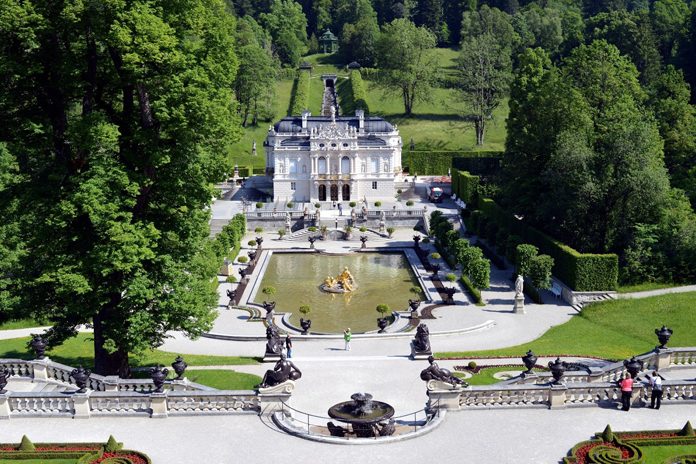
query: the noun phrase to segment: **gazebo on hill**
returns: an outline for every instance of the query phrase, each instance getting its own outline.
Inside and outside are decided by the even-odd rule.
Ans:
[[[320,49],[323,53],[328,54],[335,53],[338,49],[338,38],[328,29],[318,38]]]

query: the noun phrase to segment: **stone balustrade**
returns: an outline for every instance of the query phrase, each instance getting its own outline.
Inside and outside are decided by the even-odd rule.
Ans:
[[[613,404],[620,400],[620,391],[616,382],[576,382],[568,384],[522,385],[497,385],[447,389],[428,389],[429,405],[434,408],[442,408],[455,410],[482,408],[546,407],[552,409]],[[663,403],[690,401],[696,400],[696,380],[664,380],[663,385]],[[641,382],[635,382],[632,402],[637,405],[650,401],[651,388]]]
[[[13,376],[32,380],[34,382],[65,386],[65,391],[8,391],[0,395],[0,420],[21,417],[44,417],[49,416],[83,418],[117,415],[162,418],[172,415],[204,415],[249,413],[265,415],[271,415],[289,401],[295,382],[289,381],[268,389],[235,391],[220,390],[187,381],[168,381],[164,393],[153,393],[154,387],[151,380],[141,379],[124,379],[93,374],[90,378],[89,389],[86,393],[77,393],[74,381],[70,376],[73,368],[46,359],[30,361],[6,359],[0,361],[0,365],[10,369]]]

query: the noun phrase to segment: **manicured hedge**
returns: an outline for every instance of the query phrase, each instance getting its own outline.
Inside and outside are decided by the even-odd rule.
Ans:
[[[467,293],[474,299],[475,303],[482,303],[482,299],[481,292],[475,288],[469,279],[465,275],[461,275],[461,280]]]
[[[294,82],[292,92],[290,108],[288,112],[290,116],[296,116],[301,115],[304,110],[308,109],[309,105],[310,74],[308,70],[300,70]]]
[[[215,238],[213,242],[213,248],[218,262],[227,257],[232,259],[236,257],[240,249],[240,243],[246,231],[246,217],[242,214],[237,214],[232,219]]]
[[[238,166],[238,172],[240,177],[249,177],[252,175],[253,171],[253,166],[249,165],[245,166]]]
[[[502,152],[468,151],[408,151],[404,150],[402,153],[402,164],[408,170],[411,175],[417,174],[422,175],[446,175],[450,169],[466,170],[475,174],[492,174],[498,170]]]
[[[551,256],[555,262],[553,270],[553,274],[572,289],[576,291],[596,291],[613,290],[617,289],[618,271],[618,256],[614,254],[593,254],[581,253],[517,219],[498,205],[492,199],[484,198],[479,200],[479,206],[482,216],[496,222],[501,226],[506,228],[512,234],[520,236],[524,241],[533,244],[539,248],[540,252]]]
[[[367,102],[367,93],[365,88],[365,84],[362,78],[361,72],[358,70],[353,70],[350,74],[350,80],[354,109],[362,109],[366,115],[369,114],[369,106]]]
[[[480,181],[480,177],[470,174],[468,171],[454,170],[452,172],[452,190],[455,195],[469,205],[474,205],[476,195]]]

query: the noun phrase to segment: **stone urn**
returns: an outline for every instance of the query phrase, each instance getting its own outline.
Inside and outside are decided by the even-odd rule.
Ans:
[[[3,394],[7,391],[4,389],[8,382],[8,378],[12,375],[12,373],[9,368],[3,367],[1,368],[0,369],[0,394]]]
[[[257,244],[257,248],[261,250],[263,239],[262,237],[256,237],[255,240]]]
[[[151,393],[163,393],[163,389],[169,370],[166,368],[162,368],[162,366],[158,364],[157,366],[150,369],[150,374],[155,388]]]
[[[673,332],[672,330],[663,325],[661,329],[655,329],[655,333],[657,336],[660,344],[659,349],[665,349],[668,342]]]
[[[565,363],[561,361],[558,357],[555,361],[548,363],[548,366],[551,371],[552,375],[554,379],[554,383],[560,383],[565,371],[566,371],[566,367]]]
[[[30,347],[34,350],[36,358],[34,359],[45,359],[45,351],[47,347],[47,344],[44,338],[40,335],[36,335],[34,334],[32,339],[30,343]]]
[[[177,375],[177,377],[173,380],[182,380],[184,374],[187,367],[188,367],[187,364],[181,356],[177,356],[175,360],[171,365]]]
[[[644,362],[635,358],[635,356],[628,360],[624,360],[623,364],[627,371],[628,371],[632,378],[636,378],[636,377],[643,368]]]
[[[532,374],[532,370],[535,365],[538,358],[537,357],[533,352],[532,350],[528,350],[528,351],[521,359],[527,369],[528,370],[522,374]]]
[[[417,310],[421,302],[420,300],[413,300],[409,299],[408,302],[408,304],[412,312]]]
[[[365,235],[361,235],[360,238],[361,244],[362,242],[361,248],[366,248],[366,242],[368,241],[368,237]]]
[[[454,302],[453,297],[457,290],[454,288],[444,288],[443,291],[445,293],[446,297],[446,303],[449,304],[454,304]]]
[[[440,269],[440,265],[438,264],[434,264],[430,267],[432,268],[432,272],[434,276],[437,275]]]
[[[314,249],[314,242],[316,241],[316,237],[312,236],[310,236],[309,235],[308,240],[310,244],[310,249]]]
[[[247,268],[240,268],[239,270],[240,278],[240,282],[243,281],[247,274]]]
[[[379,333],[383,333],[387,326],[388,326],[388,322],[387,318],[378,318],[377,320],[377,324],[380,330],[379,329]]]
[[[421,240],[421,236],[419,235],[414,235],[413,238],[415,248],[419,248],[419,245]]]
[[[275,301],[271,301],[267,302],[265,300],[261,303],[263,307],[266,312],[266,318],[267,320],[272,318],[274,309],[275,309],[276,303]]]
[[[255,260],[257,253],[256,251],[249,251],[247,254],[249,258],[251,264]]]
[[[311,327],[311,321],[310,319],[306,319],[300,318],[300,324],[303,331],[302,332],[303,335],[307,335],[307,334]]]
[[[91,374],[90,370],[85,369],[80,365],[77,369],[73,369],[70,375],[70,377],[74,379],[75,385],[79,388],[76,393],[85,393],[87,389],[88,382]]]

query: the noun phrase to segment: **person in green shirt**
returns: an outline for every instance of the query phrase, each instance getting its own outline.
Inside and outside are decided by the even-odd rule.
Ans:
[[[351,329],[347,328],[343,333],[345,344],[345,348],[346,352],[351,350],[350,343],[352,336]]]

